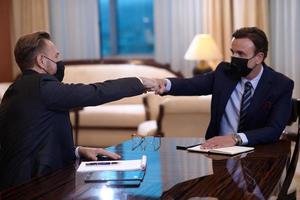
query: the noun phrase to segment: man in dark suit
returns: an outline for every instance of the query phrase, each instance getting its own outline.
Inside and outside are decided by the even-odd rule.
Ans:
[[[155,79],[161,86],[155,93],[174,95],[207,95],[212,94],[211,115],[211,119],[206,134],[206,143],[202,145],[205,148],[216,148],[237,145],[253,145],[276,142],[280,137],[283,130],[288,120],[291,110],[291,98],[294,84],[292,80],[270,68],[264,62],[268,52],[268,41],[264,32],[256,27],[247,27],[239,29],[233,33],[232,38],[231,50],[232,54],[231,63],[222,62],[217,67],[215,71],[201,75],[186,79],[178,79],[174,78],[166,79]]]
[[[91,160],[97,160],[97,154],[105,155],[114,159],[120,159],[119,155],[112,153],[100,148],[74,147],[72,135],[72,129],[69,117],[69,110],[73,108],[97,105],[127,97],[142,94],[147,86],[152,80],[144,78],[125,78],[86,85],[82,84],[65,84],[61,82],[64,74],[64,65],[60,58],[60,54],[55,45],[51,42],[49,33],[43,32],[38,32],[22,36],[16,44],[14,52],[16,61],[23,74],[7,89],[0,106],[0,190],[7,187],[22,183],[29,180],[33,177],[46,174],[62,167],[74,161],[75,157],[82,157]]]

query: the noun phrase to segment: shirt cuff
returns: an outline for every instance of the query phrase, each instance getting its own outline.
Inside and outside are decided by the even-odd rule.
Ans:
[[[169,92],[171,89],[171,85],[172,87],[171,81],[169,79],[165,79],[166,83],[165,90],[164,92]]]
[[[143,82],[141,78],[140,77],[136,77],[138,80],[139,78],[139,80],[143,85]]]
[[[245,134],[243,133],[237,133],[240,137],[242,141],[242,145],[247,145],[248,144],[248,140]]]
[[[81,146],[77,146],[75,150],[75,155],[78,160],[80,158],[79,151],[79,147]]]

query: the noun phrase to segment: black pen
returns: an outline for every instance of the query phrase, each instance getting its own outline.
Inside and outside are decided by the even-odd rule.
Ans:
[[[87,166],[92,165],[105,165],[118,164],[118,162],[114,161],[112,162],[98,162],[86,163],[86,165],[89,165]]]
[[[187,146],[185,147],[190,148],[201,145],[204,143],[202,142],[202,143],[195,144],[193,145]]]
[[[191,148],[196,146],[201,145],[204,143],[202,142],[200,143],[187,146],[178,145],[177,144],[176,149],[183,150],[188,150],[186,149]]]

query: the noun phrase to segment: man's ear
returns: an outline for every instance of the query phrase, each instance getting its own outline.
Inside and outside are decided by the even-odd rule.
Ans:
[[[38,54],[35,59],[36,60],[34,60],[36,65],[39,67],[44,69],[45,67],[45,61],[44,56],[41,55],[43,54]]]
[[[256,64],[259,64],[263,62],[264,58],[264,53],[263,52],[259,52],[256,56]]]

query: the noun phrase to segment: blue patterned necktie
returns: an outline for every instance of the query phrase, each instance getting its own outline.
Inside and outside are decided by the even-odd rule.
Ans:
[[[244,91],[242,98],[241,106],[240,111],[240,117],[239,121],[238,132],[243,132],[245,127],[246,119],[247,112],[251,102],[252,96],[251,88],[252,88],[251,82],[247,81],[245,84]]]

